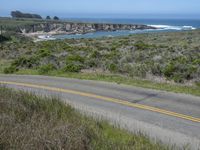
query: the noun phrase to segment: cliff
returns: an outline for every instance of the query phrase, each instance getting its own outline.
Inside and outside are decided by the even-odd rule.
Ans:
[[[127,24],[99,24],[93,23],[95,24],[87,23],[68,23],[64,22],[66,23],[44,23],[29,25],[21,27],[19,27],[19,32],[24,34],[31,33],[43,32],[45,33],[64,34],[73,34],[80,33],[82,34],[91,32],[102,31],[106,31],[125,30],[132,30],[141,29],[139,30],[148,29],[156,29],[153,27],[145,25]]]

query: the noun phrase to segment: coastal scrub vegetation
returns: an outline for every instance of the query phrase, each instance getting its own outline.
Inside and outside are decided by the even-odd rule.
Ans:
[[[1,42],[0,45],[1,49],[0,58],[11,62],[9,66],[3,68],[3,73],[18,73],[24,70],[35,70],[40,74],[61,74],[78,73],[81,75],[82,73],[89,74],[93,74],[117,75],[125,79],[127,78],[135,80],[145,80],[157,83],[169,83],[173,85],[180,85],[182,89],[186,86],[199,92],[200,76],[200,46],[199,39],[200,30],[196,30],[194,31],[189,31],[165,33],[153,33],[132,35],[124,37],[89,39],[70,39],[50,41],[46,41],[34,42],[29,39],[25,41],[22,37],[17,39],[13,37],[8,41]],[[195,92],[195,95],[200,95],[200,93]]]
[[[175,147],[171,147],[157,142],[151,142],[148,138],[141,134],[133,134],[108,124],[107,122],[93,118],[90,118],[82,115],[71,107],[57,98],[40,97],[33,94],[21,91],[17,91],[0,86],[0,134],[0,149],[18,149],[22,150],[33,149],[49,149],[88,150],[101,149],[108,150],[112,149],[141,150],[145,149],[152,150],[162,150],[175,149]]]

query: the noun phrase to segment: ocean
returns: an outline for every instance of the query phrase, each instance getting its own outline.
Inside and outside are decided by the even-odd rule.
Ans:
[[[55,38],[60,39],[69,39],[73,38],[77,39],[82,38],[94,38],[107,37],[126,36],[132,34],[137,34],[155,32],[170,32],[172,31],[177,32],[185,30],[192,30],[199,29],[200,27],[200,20],[190,19],[121,19],[103,18],[69,18],[71,19],[66,19],[64,20],[80,22],[100,23],[110,23],[129,24],[143,24],[153,26],[159,28],[159,29],[154,30],[150,29],[144,30],[135,30],[129,31],[131,30],[119,31],[112,31],[108,32],[104,31],[100,31],[92,33],[83,34],[67,35],[58,35],[54,36]]]

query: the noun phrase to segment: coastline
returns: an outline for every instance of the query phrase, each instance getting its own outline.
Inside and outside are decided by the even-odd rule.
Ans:
[[[19,31],[22,35],[35,38],[39,36],[46,35],[46,36],[61,35],[68,35],[81,34],[94,33],[100,31],[106,31],[104,32],[113,31],[121,31],[126,30],[131,31],[138,30],[153,29],[157,29],[156,27],[140,24],[112,24],[94,23],[95,24],[87,23],[69,23],[65,22],[61,23],[62,22],[56,23],[44,23],[46,22],[43,23],[30,25],[19,27]]]
[[[55,22],[50,23],[45,22],[47,23],[42,23],[33,25],[28,27],[23,27],[20,29],[22,34],[25,36],[32,38],[36,41],[49,40],[61,39],[70,38],[96,38],[101,37],[97,34],[102,34],[102,37],[108,37],[123,36],[131,34],[157,32],[163,32],[178,31],[193,30],[198,29],[191,26],[181,26],[163,25],[159,25],[147,24],[149,25],[141,24],[129,24],[103,23],[89,23],[67,22],[59,22],[55,23]],[[87,34],[89,33],[93,33],[93,36]]]

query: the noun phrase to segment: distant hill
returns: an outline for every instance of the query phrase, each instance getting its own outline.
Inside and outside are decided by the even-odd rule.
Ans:
[[[11,14],[12,17],[15,18],[29,18],[42,19],[42,17],[40,15],[36,14],[27,13],[23,13],[19,11],[12,11]]]

